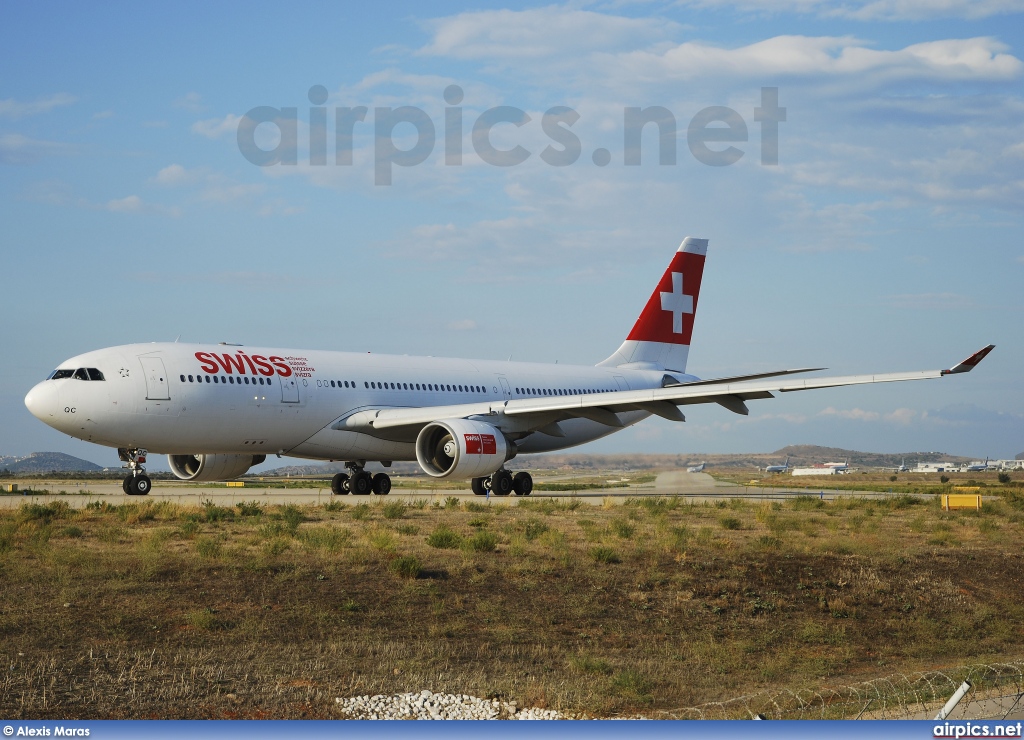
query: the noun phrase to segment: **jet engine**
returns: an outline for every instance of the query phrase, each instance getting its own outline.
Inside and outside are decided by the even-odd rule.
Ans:
[[[465,479],[487,476],[501,468],[505,461],[515,456],[515,447],[507,442],[501,431],[487,423],[464,419],[447,419],[433,422],[425,426],[418,435],[415,446],[418,463],[425,473],[436,478],[456,478]]]
[[[171,470],[180,479],[199,482],[231,480],[244,474],[251,467],[265,461],[266,455],[213,454],[199,455],[168,455],[168,459]]]

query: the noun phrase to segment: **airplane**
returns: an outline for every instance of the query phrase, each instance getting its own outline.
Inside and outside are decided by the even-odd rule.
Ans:
[[[789,468],[788,462],[790,458],[787,455],[786,461],[784,465],[770,465],[765,467],[764,470],[765,473],[782,473],[786,472]]]
[[[966,466],[963,468],[964,472],[982,472],[988,470],[989,466],[989,459],[987,456],[984,463],[976,462]]]
[[[475,495],[530,495],[534,484],[528,472],[514,473],[505,466],[518,455],[565,449],[601,438],[653,416],[684,423],[683,406],[712,403],[746,416],[749,400],[773,398],[775,393],[864,384],[938,378],[970,371],[993,349],[991,344],[948,370],[794,379],[786,377],[825,368],[803,368],[706,379],[685,372],[709,240],[685,237],[626,338],[611,356],[594,366],[397,356],[363,353],[179,343],[130,344],[87,352],[64,361],[24,397],[28,410],[47,425],[81,440],[116,448],[127,472],[122,486],[127,494],[146,495],[153,485],[144,468],[149,453],[167,454],[171,470],[179,479],[202,482],[236,479],[272,454],[345,463],[348,472],[335,474],[330,485],[334,494],[387,494],[392,486],[388,474],[367,472],[367,462],[416,461],[425,474],[436,479],[470,480]]]
[[[702,461],[699,465],[688,467],[687,470],[688,473],[700,473],[704,470],[706,465],[706,461]]]
[[[903,458],[900,465],[898,466],[887,468],[883,468],[883,470],[889,471],[897,473],[909,472],[910,469],[905,465],[905,458]]]
[[[845,473],[849,471],[849,467],[848,460],[841,463],[835,462],[824,463],[821,467],[825,468],[829,468],[833,469],[837,473]]]

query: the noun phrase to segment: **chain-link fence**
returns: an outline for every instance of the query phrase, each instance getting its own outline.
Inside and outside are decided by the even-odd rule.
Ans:
[[[907,675],[897,674],[849,686],[812,690],[783,690],[753,694],[719,702],[711,702],[695,707],[674,709],[659,713],[663,719],[751,719],[760,715],[767,719],[933,719],[964,681],[970,681],[972,687],[946,719],[952,720],[969,719],[1024,719],[1024,661],[976,665]]]

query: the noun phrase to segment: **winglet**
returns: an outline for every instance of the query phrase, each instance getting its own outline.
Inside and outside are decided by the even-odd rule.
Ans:
[[[952,368],[947,370],[942,370],[942,375],[962,373],[969,372],[987,356],[996,345],[990,344],[972,355]]]

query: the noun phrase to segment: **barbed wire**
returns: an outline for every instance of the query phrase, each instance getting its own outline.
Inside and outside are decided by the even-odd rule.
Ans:
[[[910,674],[896,674],[844,687],[760,692],[723,701],[658,712],[661,717],[675,719],[751,719],[759,715],[769,719],[932,719],[943,705],[965,680],[971,681],[971,689],[948,719],[1004,718],[1016,710],[1024,711],[1024,660],[1014,662],[972,665]]]

